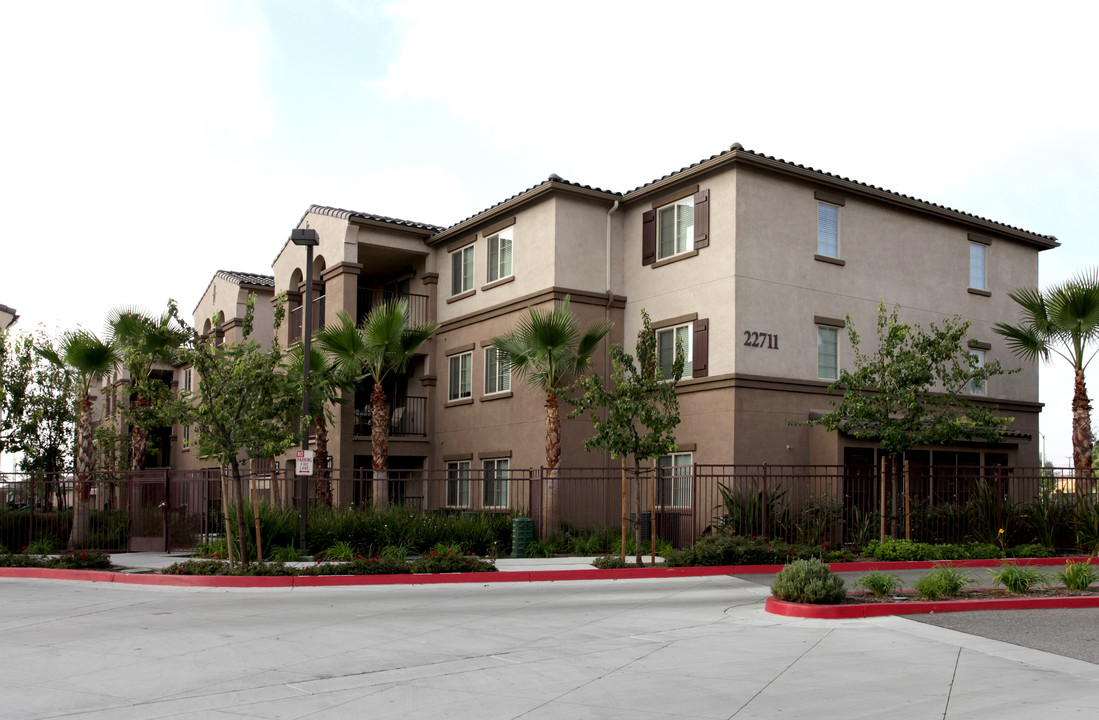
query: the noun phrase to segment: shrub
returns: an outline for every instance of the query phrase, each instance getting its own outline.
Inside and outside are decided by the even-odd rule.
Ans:
[[[497,570],[496,565],[469,554],[464,555],[450,552],[437,553],[433,551],[412,562],[412,573],[443,573],[466,572],[492,572]]]
[[[934,569],[919,578],[914,585],[916,592],[927,600],[935,601],[943,598],[956,596],[966,586],[973,583],[971,579],[955,568],[938,564]]]
[[[385,556],[380,556],[372,558],[356,558],[346,563],[333,563],[319,564],[300,570],[298,575],[309,576],[407,574],[411,573],[411,565],[402,558],[398,559]]]
[[[1087,590],[1091,584],[1095,583],[1099,576],[1094,566],[1087,562],[1076,562],[1068,561],[1061,570],[1054,574],[1054,578],[1068,589],[1080,591]]]
[[[161,571],[162,574],[177,575],[223,575],[228,574],[229,567],[227,563],[216,560],[189,560],[181,562],[176,562]]]
[[[1004,586],[1010,593],[1024,593],[1036,586],[1047,584],[1045,576],[1034,567],[1005,562],[1001,566],[999,570],[992,573],[993,584]]]
[[[606,554],[594,559],[591,564],[595,567],[601,569],[619,569],[628,567],[619,554]]]
[[[856,587],[860,587],[875,596],[882,597],[892,594],[900,590],[903,586],[901,579],[895,575],[889,575],[876,571],[870,571],[858,579],[855,583]]]
[[[1046,545],[1034,543],[1036,544],[1025,544],[1016,546],[1008,549],[1005,554],[1009,557],[1018,558],[1045,558],[1054,557],[1054,553]]]
[[[937,545],[900,539],[886,538],[885,541],[871,540],[864,549],[864,555],[883,561],[934,561],[968,559],[995,559],[1003,557],[1003,551],[994,544],[973,542],[958,544],[945,544]]]
[[[278,562],[282,563],[299,561],[301,556],[297,548],[292,545],[276,546],[269,551],[271,562]]]
[[[110,554],[97,550],[72,550],[62,555],[50,558],[45,562],[45,566],[60,569],[107,569],[111,567]]]
[[[23,552],[30,555],[48,555],[57,552],[59,545],[53,538],[46,537],[37,539],[27,545]]]
[[[0,567],[45,567],[44,560],[40,557],[35,555],[17,554],[5,554],[0,556]]]
[[[337,541],[330,547],[323,551],[320,556],[326,561],[351,561],[356,555],[355,550],[348,541]]]
[[[196,545],[194,552],[195,557],[208,559],[213,558],[219,558],[223,559],[227,557],[227,542],[223,539],[213,539]]]
[[[786,566],[780,571],[771,587],[772,595],[784,601],[819,604],[836,604],[842,602],[846,596],[843,579],[831,572],[827,565],[817,559],[798,560]]]

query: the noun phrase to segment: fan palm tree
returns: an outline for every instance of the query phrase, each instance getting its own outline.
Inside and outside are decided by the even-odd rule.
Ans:
[[[1032,361],[1038,358],[1048,362],[1056,355],[1067,361],[1073,368],[1075,379],[1072,412],[1073,463],[1078,472],[1090,471],[1092,463],[1092,447],[1089,399],[1085,382],[1085,370],[1097,350],[1087,347],[1099,338],[1099,268],[1092,268],[1042,292],[1036,288],[1022,288],[1008,295],[1022,307],[1018,324],[995,323],[993,330],[1004,337],[1009,348],[1022,359]]]
[[[389,425],[388,399],[383,389],[383,383],[389,376],[404,373],[410,364],[417,350],[438,328],[437,323],[410,324],[409,303],[404,299],[394,299],[376,306],[366,317],[361,327],[356,327],[353,318],[345,312],[338,313],[337,322],[328,324],[314,336],[314,343],[330,357],[332,364],[342,373],[349,373],[357,379],[372,381],[371,402],[371,426],[372,464],[376,477],[385,477],[380,473],[388,467],[388,447]]]
[[[331,404],[342,402],[342,391],[353,390],[357,382],[358,370],[351,372],[331,361],[329,356],[315,346],[310,347],[309,397],[310,403],[309,414],[316,429],[316,450],[315,459],[317,470],[315,484],[318,501],[329,507],[332,503],[331,484],[327,468],[328,454],[328,423],[331,418],[328,409]],[[288,377],[303,378],[304,345],[297,343],[288,350],[286,367]]]
[[[561,422],[559,406],[560,398],[591,365],[593,355],[612,327],[609,321],[596,322],[581,331],[578,319],[570,308],[570,299],[567,295],[562,302],[551,309],[529,308],[529,317],[522,319],[513,331],[494,338],[492,345],[509,358],[510,364],[520,377],[525,377],[531,389],[545,394],[546,422],[546,466],[549,472],[546,488],[546,515],[550,530],[558,525],[558,469],[561,452]]]
[[[122,353],[122,365],[128,370],[130,387],[135,395],[131,416],[132,421],[130,457],[130,470],[141,470],[145,467],[149,433],[158,425],[148,412],[155,390],[148,385],[154,364],[173,364],[177,358],[180,350],[188,341],[190,334],[177,320],[173,301],[167,310],[157,317],[135,308],[115,308],[108,317],[108,332]]]
[[[55,364],[67,369],[74,377],[80,400],[77,428],[77,447],[75,455],[76,473],[76,490],[73,505],[73,523],[68,545],[70,549],[81,546],[88,538],[90,531],[90,514],[89,503],[94,470],[94,433],[91,390],[93,384],[115,371],[122,359],[115,343],[110,340],[105,341],[84,330],[66,332],[62,337],[58,349],[41,348],[42,355]]]

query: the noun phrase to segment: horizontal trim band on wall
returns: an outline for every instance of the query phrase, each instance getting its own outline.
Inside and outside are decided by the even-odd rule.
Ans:
[[[563,300],[567,294],[574,305],[586,305],[604,308],[608,305],[608,294],[556,287],[551,287],[456,318],[440,324],[439,332],[443,333],[509,314],[518,310],[523,310],[530,306],[553,300]],[[611,295],[610,307],[621,310],[626,304],[626,297],[618,295]]]

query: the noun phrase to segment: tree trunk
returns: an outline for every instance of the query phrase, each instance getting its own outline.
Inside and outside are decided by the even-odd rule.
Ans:
[[[222,509],[224,530],[223,535],[226,541],[227,551],[226,559],[231,565],[235,558],[230,530],[229,505],[230,501],[229,492],[229,485],[228,478],[222,468],[221,477],[221,491]]]
[[[241,479],[238,459],[233,458],[230,464],[232,472],[235,506],[235,515],[237,527],[238,544],[238,548],[240,556],[239,560],[242,564],[248,562],[248,551],[246,545],[246,531],[242,505],[243,505],[243,496],[241,488]]]
[[[636,489],[635,498],[635,519],[634,528],[635,550],[635,563],[637,567],[641,567],[643,563],[642,558],[642,521],[643,493],[641,475],[640,461],[635,455],[635,466],[634,473]]]
[[[86,543],[90,533],[90,495],[94,462],[93,456],[94,448],[92,406],[90,394],[86,392],[81,400],[81,407],[78,425],[78,442],[76,462],[76,473],[73,502],[73,523],[68,544],[69,549],[81,548]]]
[[[547,537],[556,532],[560,526],[560,512],[559,503],[560,499],[559,472],[558,468],[561,450],[559,399],[555,393],[547,393],[545,406],[546,410],[546,464],[548,472],[546,479],[544,516],[546,520],[545,536]]]
[[[318,506],[332,507],[332,497],[330,475],[328,468],[328,435],[326,421],[322,410],[315,419],[316,431],[316,451],[315,455],[316,467],[315,487]]]
[[[375,382],[371,394],[372,413],[371,420],[371,429],[373,480],[373,505],[378,506],[384,505],[388,502],[387,476],[385,472],[388,466],[388,445],[389,423],[388,400],[380,383]]]
[[[132,429],[131,438],[130,467],[132,471],[144,470],[146,461],[148,438],[149,434],[147,429],[135,424]],[[135,402],[135,409],[139,411],[149,404],[148,398],[138,392]]]
[[[1091,476],[1093,445],[1091,438],[1090,405],[1087,393],[1083,368],[1076,368],[1075,375],[1074,394],[1072,404],[1072,427],[1073,461],[1075,472],[1075,483],[1077,492],[1081,497],[1092,490],[1093,480]]]

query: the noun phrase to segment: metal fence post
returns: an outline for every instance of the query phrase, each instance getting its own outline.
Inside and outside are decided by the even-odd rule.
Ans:
[[[170,527],[170,513],[171,509],[170,500],[170,470],[165,469],[163,486],[164,492],[163,534],[164,536],[164,550],[167,554],[171,552]]]
[[[761,507],[761,537],[767,537],[768,504],[767,501],[768,496],[767,487],[767,464],[763,462],[762,471],[762,484]]]

